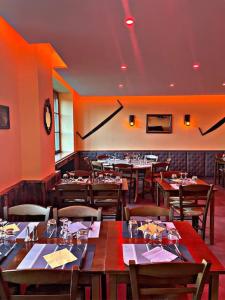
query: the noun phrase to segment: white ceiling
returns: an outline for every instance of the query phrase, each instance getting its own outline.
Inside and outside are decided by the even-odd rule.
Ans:
[[[0,0],[0,13],[29,43],[50,42],[68,65],[68,69],[58,71],[74,88],[80,95],[164,95],[187,94],[225,94],[225,86],[221,86],[225,79],[225,0],[219,0],[81,0]],[[131,29],[124,26],[124,19],[131,14],[135,19],[135,26]],[[200,70],[193,70],[192,65],[200,62]],[[121,71],[120,66],[124,63],[129,67],[126,71]],[[124,88],[117,88],[120,83],[124,84]],[[174,83],[175,87],[169,87],[170,83]]]

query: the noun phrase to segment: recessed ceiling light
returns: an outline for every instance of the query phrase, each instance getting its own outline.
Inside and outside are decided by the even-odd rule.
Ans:
[[[200,64],[198,63],[194,63],[193,65],[193,69],[196,70],[200,68]]]
[[[170,87],[174,87],[176,85],[174,83],[170,83],[169,86]]]
[[[125,24],[128,26],[132,26],[134,23],[134,18],[133,17],[129,17],[125,19]]]
[[[118,85],[119,88],[123,88],[124,86],[125,85],[121,83],[119,84]]]
[[[123,70],[127,70],[127,65],[123,64],[122,66],[121,64],[121,69]]]
[[[225,82],[223,82],[222,85],[223,86],[225,87]]]

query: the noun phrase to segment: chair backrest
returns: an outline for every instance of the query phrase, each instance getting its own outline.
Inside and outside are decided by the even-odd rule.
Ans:
[[[157,206],[150,205],[147,205],[143,206],[139,206],[131,208],[127,207],[123,208],[125,209],[125,217],[127,221],[129,221],[131,217],[137,216],[144,217],[163,217],[161,216],[168,217],[171,221],[172,219],[172,210],[170,210],[170,209]]]
[[[53,269],[38,269],[16,270],[7,270],[2,272],[2,275],[5,282],[16,284],[35,285],[45,285],[43,286],[52,285],[69,285],[68,292],[64,294],[54,294],[54,289],[52,289],[52,294],[50,294],[51,289],[49,289],[47,294],[44,295],[42,294],[38,296],[35,293],[27,295],[14,295],[10,298],[15,299],[24,299],[22,300],[30,299],[28,300],[34,299],[39,300],[43,299],[47,299],[66,300],[76,299],[77,295],[77,290],[79,275],[79,271],[77,267],[71,270]]]
[[[170,163],[166,162],[156,162],[158,163],[154,163],[152,166],[152,171],[153,173],[157,172],[168,171],[168,170]]]
[[[124,177],[128,179],[130,181],[132,181],[133,175],[133,165],[131,164],[121,163],[117,163],[119,164],[113,164],[113,169],[118,172],[121,173],[122,173],[122,177]]]
[[[181,172],[179,171],[162,171],[164,172],[160,172],[161,178],[161,179],[168,178],[172,178],[172,176],[173,174],[177,176],[178,178],[180,176]]]
[[[92,166],[91,161],[89,157],[85,157],[83,158],[85,166],[86,167],[88,171],[92,171]]]
[[[72,203],[73,202],[77,202],[81,201],[87,204],[88,202],[89,188],[88,184],[84,183],[80,184],[76,183],[71,183],[67,184],[60,184],[56,185],[55,190],[56,188],[56,198],[54,204],[55,207],[62,207]]]
[[[153,162],[157,162],[158,160],[158,156],[150,154],[149,155],[145,155],[144,158],[145,159]]]
[[[204,208],[203,217],[203,223],[206,224],[206,220],[210,203],[212,199],[213,195],[213,185],[193,184],[185,186],[180,185],[179,189],[180,213],[181,219],[185,218],[183,212],[184,208],[192,206],[195,207],[202,207]],[[195,201],[195,203],[191,205],[189,204],[185,204],[184,200],[191,200]],[[197,202],[201,199],[201,203]]]
[[[38,205],[32,204],[20,204],[22,205],[18,205],[10,207],[4,207],[4,218],[8,219],[7,220],[13,217],[19,218],[18,216],[44,216],[44,220],[47,221],[49,218],[50,211],[51,207],[43,207]]]
[[[95,161],[91,161],[92,169],[93,172],[98,171],[102,171],[103,169],[103,164],[101,162]]]
[[[82,177],[87,178],[91,176],[91,171],[85,170],[76,170],[68,172],[69,175],[74,177],[75,178]]]
[[[113,200],[117,199],[119,204],[121,197],[121,191],[122,185],[120,184],[102,183],[103,184],[95,183],[97,184],[92,184],[91,189],[91,200],[93,205],[95,200],[100,200],[102,201],[111,199]]]
[[[56,220],[61,217],[65,217],[72,218],[76,219],[89,218],[93,219],[94,217],[97,221],[101,221],[101,216],[102,208],[95,209],[91,207],[85,206],[67,206],[69,207],[62,208],[57,210],[57,208],[54,208],[53,211],[54,219],[56,219]]]
[[[108,169],[110,170],[105,170],[97,172],[96,171],[96,176],[102,175],[104,176],[109,175],[113,177],[120,176],[118,177],[122,177],[122,173],[120,172],[114,171],[116,170]]]
[[[100,154],[102,155],[97,155],[97,160],[104,160],[109,158],[110,156],[107,154]]]
[[[210,263],[203,260],[202,263],[157,263],[145,265],[139,265],[132,261],[129,262],[129,270],[132,294],[132,300],[138,300],[145,296],[145,299],[153,295],[158,296],[165,296],[169,298],[168,296],[179,296],[183,294],[192,294],[194,300],[200,300],[203,292],[204,285],[208,276],[210,267]]]

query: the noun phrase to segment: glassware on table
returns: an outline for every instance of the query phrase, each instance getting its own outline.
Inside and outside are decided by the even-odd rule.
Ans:
[[[192,176],[192,180],[195,181],[197,181],[198,177],[196,176]]]
[[[133,238],[137,237],[138,233],[138,224],[136,220],[129,220],[128,226],[128,230],[130,234],[130,237]]]
[[[49,238],[53,236],[54,238],[55,236],[55,235],[57,232],[57,223],[55,219],[49,219],[47,223],[47,235]]]
[[[177,244],[179,243],[179,239],[180,237],[178,232],[176,228],[172,228],[168,230],[168,241],[169,239],[170,243]]]
[[[89,230],[88,228],[86,229],[80,229],[77,233],[77,244],[80,245],[87,245],[88,243],[88,238]]]
[[[171,177],[173,179],[177,179],[177,174],[172,174]]]
[[[64,175],[63,173],[63,180],[64,182],[68,182],[69,178],[69,176],[66,172]]]
[[[115,181],[116,183],[120,183],[121,179],[121,177],[120,176],[116,176]]]
[[[187,180],[188,173],[186,172],[184,172],[184,179]]]

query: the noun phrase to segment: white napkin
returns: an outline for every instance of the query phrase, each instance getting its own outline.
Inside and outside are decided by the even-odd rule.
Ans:
[[[68,226],[68,228],[69,232],[73,234],[74,233],[75,233],[81,229],[85,229],[89,228],[80,222],[73,222],[75,223],[70,223]]]
[[[172,261],[178,257],[179,256],[177,256],[161,247],[156,247],[152,249],[151,250],[144,253],[142,255],[151,262],[153,263],[160,262],[168,262]]]

